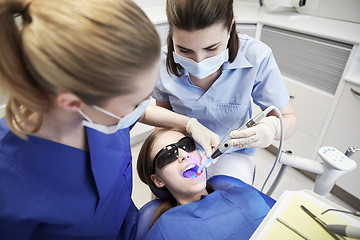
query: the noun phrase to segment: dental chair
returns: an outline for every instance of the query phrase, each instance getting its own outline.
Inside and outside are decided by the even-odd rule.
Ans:
[[[144,205],[139,211],[139,218],[137,231],[135,239],[140,240],[144,238],[145,234],[149,231],[151,222],[157,208],[160,204],[162,199],[166,199],[169,193],[163,190],[155,189],[151,189],[154,194],[159,198],[151,201]],[[215,191],[218,190],[226,190],[234,186],[247,186],[249,185],[238,179],[223,175],[219,175],[213,177],[208,180],[213,186]],[[270,208],[274,205],[276,201],[270,197],[259,191],[258,191],[266,203]]]

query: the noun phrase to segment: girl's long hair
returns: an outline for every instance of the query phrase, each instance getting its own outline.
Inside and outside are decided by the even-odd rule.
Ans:
[[[151,223],[151,227],[156,221],[160,216],[168,210],[176,206],[177,206],[177,201],[166,187],[158,188],[151,179],[151,175],[156,172],[153,166],[153,160],[151,157],[151,152],[154,144],[157,139],[164,133],[170,131],[176,131],[188,136],[186,132],[182,130],[174,128],[157,128],[144,142],[140,150],[137,161],[137,170],[140,180],[151,188],[157,192],[162,192],[162,196],[163,195],[168,197],[165,199],[161,199],[162,201],[158,207],[155,213]],[[210,183],[208,183],[206,188],[209,194],[214,191],[214,190]]]

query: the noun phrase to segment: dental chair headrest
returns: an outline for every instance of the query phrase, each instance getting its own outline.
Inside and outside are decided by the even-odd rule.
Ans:
[[[170,192],[169,192],[167,188],[164,187],[160,188],[155,188],[150,186],[150,188],[153,194],[160,199],[163,200],[167,199],[172,198],[172,196]]]

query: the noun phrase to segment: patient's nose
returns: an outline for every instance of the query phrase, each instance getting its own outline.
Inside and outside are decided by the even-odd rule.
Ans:
[[[178,159],[181,163],[182,162],[186,159],[190,158],[190,157],[189,153],[181,149],[179,149],[179,155]]]

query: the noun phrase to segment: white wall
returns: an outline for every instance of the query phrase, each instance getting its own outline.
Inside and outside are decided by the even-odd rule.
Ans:
[[[318,6],[314,12],[311,15],[323,17],[328,18],[341,20],[353,22],[360,23],[360,0],[318,0],[319,2]],[[234,0],[240,2],[247,2],[257,4],[259,4],[259,0]],[[315,0],[306,0],[309,2]],[[263,0],[264,3],[268,0]]]
[[[335,19],[348,21],[353,22],[360,23],[360,1],[358,0],[319,0],[319,5],[315,11],[312,15],[318,16]]]
[[[360,23],[360,0],[318,0],[319,2],[317,9],[310,15],[323,17],[328,18],[341,20],[353,22]],[[166,6],[166,0],[135,0],[133,1],[143,8],[159,6]],[[257,4],[259,5],[259,0],[234,0],[240,2],[247,2]],[[310,2],[315,0],[306,0]],[[264,0],[262,1],[268,1]]]
[[[166,4],[166,0],[135,0],[133,1],[137,4],[142,8],[148,7],[161,6],[165,6]]]

